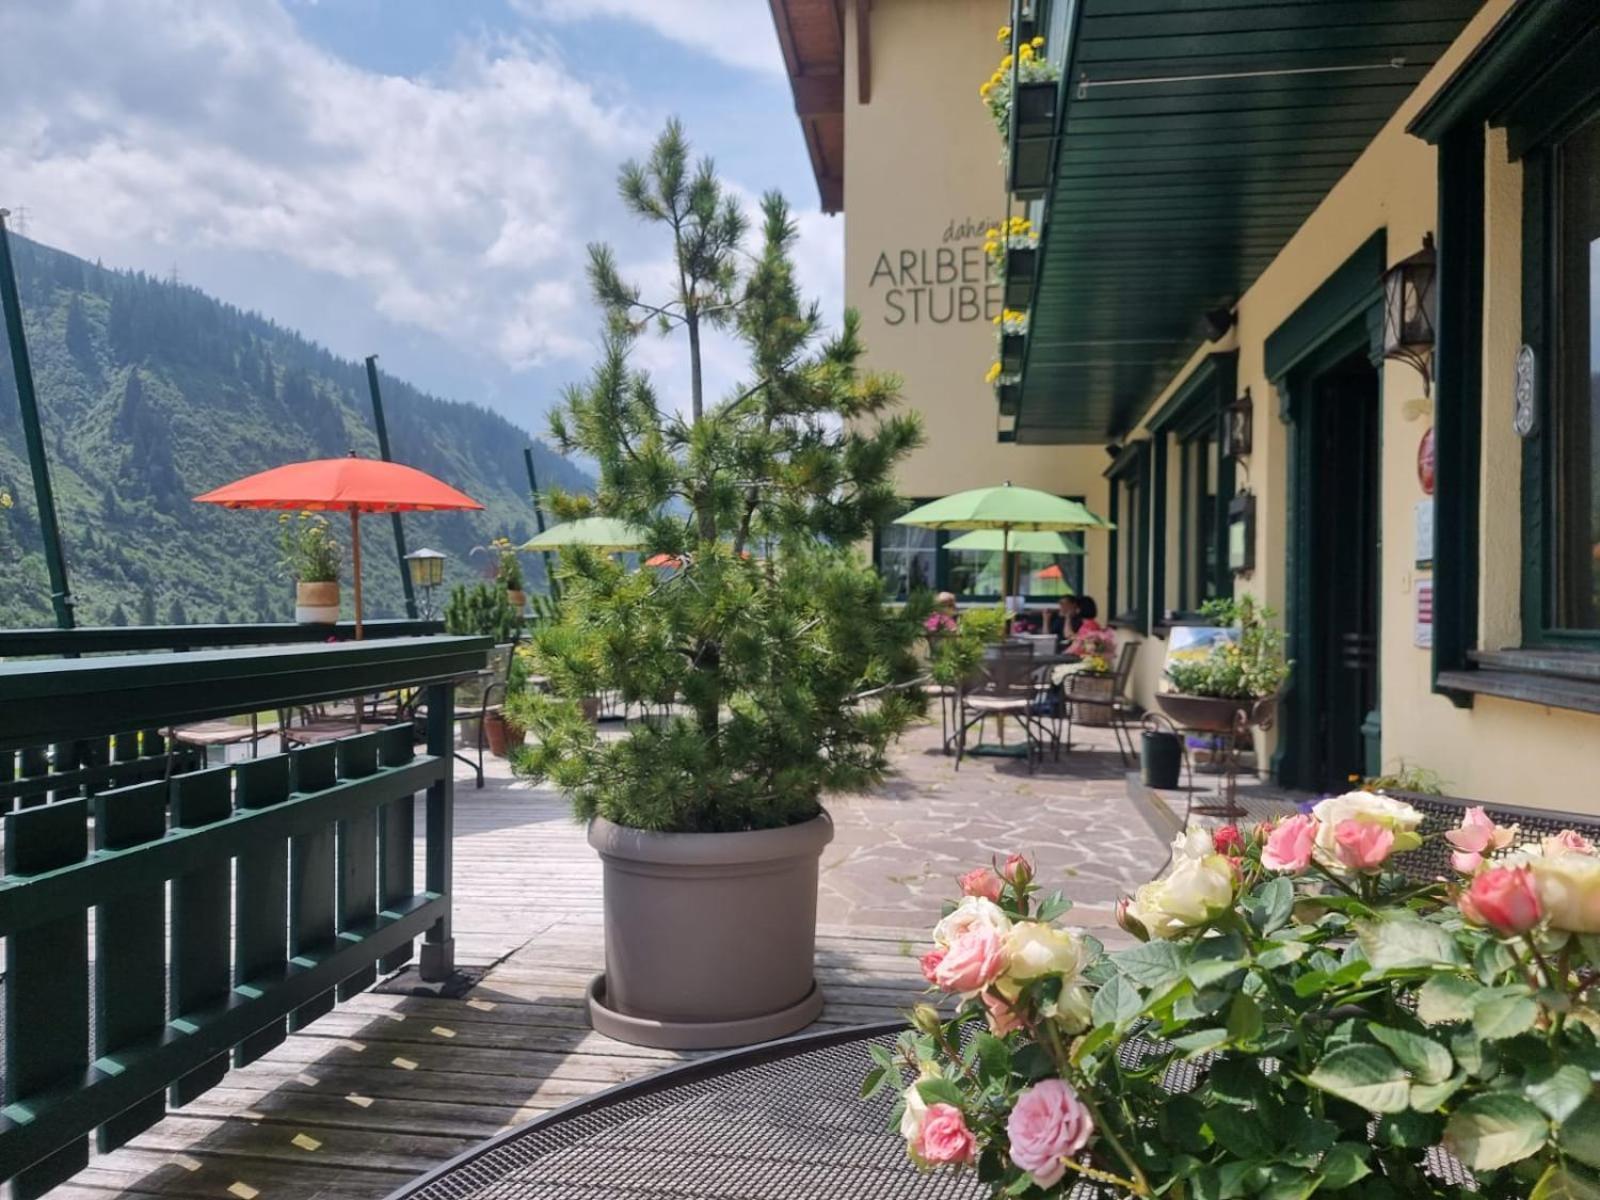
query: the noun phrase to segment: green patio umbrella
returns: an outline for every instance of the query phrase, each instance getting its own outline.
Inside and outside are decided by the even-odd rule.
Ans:
[[[1085,547],[1067,541],[1060,533],[1048,531],[1018,531],[1009,536],[1009,548],[1011,552],[1026,554],[1039,554],[1057,556],[1086,554]],[[1002,530],[982,529],[969,532],[945,542],[945,549],[953,551],[984,552],[1004,551],[1006,536]]]
[[[566,546],[582,545],[608,552],[621,552],[642,549],[648,542],[648,531],[627,521],[613,518],[591,517],[578,519],[553,526],[523,544],[519,549],[523,551],[554,551]]]
[[[1079,503],[1035,489],[1008,484],[964,491],[921,505],[897,519],[896,523],[944,530],[986,530],[1000,532],[1004,571],[1005,594],[1010,595],[1013,576],[1011,560],[1015,544],[1011,537],[1018,532],[1063,532],[1113,528],[1111,524]]]

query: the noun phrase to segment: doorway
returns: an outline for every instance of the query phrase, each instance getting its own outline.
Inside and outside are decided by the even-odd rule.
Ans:
[[[1295,714],[1303,755],[1296,785],[1315,791],[1348,791],[1350,778],[1375,771],[1378,759],[1380,582],[1381,576],[1380,377],[1364,347],[1311,376],[1296,433],[1306,439],[1305,509],[1297,532],[1306,572],[1299,594],[1302,610],[1293,623],[1299,694]]]

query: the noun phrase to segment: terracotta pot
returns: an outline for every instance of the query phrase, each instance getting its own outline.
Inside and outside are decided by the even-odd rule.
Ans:
[[[511,589],[507,589],[507,598],[512,607],[519,613],[524,611],[526,604],[526,594],[524,590]]]
[[[490,753],[495,757],[504,758],[507,752],[507,732],[504,719],[500,713],[490,713],[484,719],[484,728]]]
[[[753,1044],[790,1034],[815,1020],[824,1003],[814,978],[815,927],[819,857],[834,835],[831,820],[825,812],[812,820],[786,828],[732,833],[658,833],[625,828],[599,818],[590,823],[587,839],[602,857],[604,877],[605,974],[594,979],[589,992],[590,1020],[596,1031],[633,1044],[676,1049],[701,1049]]]
[[[339,585],[337,581],[318,582],[296,582],[296,598],[295,619],[298,623],[315,624],[335,624],[339,620],[340,606]]]

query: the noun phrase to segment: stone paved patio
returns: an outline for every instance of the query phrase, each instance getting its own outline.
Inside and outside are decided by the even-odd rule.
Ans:
[[[1071,922],[1100,930],[1115,929],[1110,914],[1116,899],[1152,877],[1166,861],[1167,849],[1127,798],[1126,771],[1109,730],[1075,727],[1072,746],[1058,762],[1047,758],[1031,776],[1023,761],[1000,758],[966,758],[958,771],[953,757],[941,753],[938,727],[922,726],[904,738],[894,753],[895,775],[873,794],[835,798],[828,803],[836,824],[836,839],[823,855],[819,918],[823,923],[925,929],[938,917],[941,903],[953,893],[956,874],[1016,850],[1036,859],[1041,882],[1073,899],[1076,908]]]

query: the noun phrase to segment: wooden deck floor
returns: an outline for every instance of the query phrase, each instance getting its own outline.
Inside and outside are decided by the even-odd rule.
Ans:
[[[599,865],[561,800],[510,782],[502,769],[483,791],[459,784],[456,821],[456,927],[458,963],[488,969],[483,981],[462,1000],[440,1000],[370,992],[355,998],[115,1153],[100,1157],[52,1197],[103,1200],[109,1195],[285,1200],[379,1197],[499,1129],[554,1106],[677,1061],[675,1054],[626,1046],[589,1031],[580,998],[601,961]],[[902,1013],[922,987],[910,949],[927,930],[826,926],[820,932],[818,974],[828,1001],[822,1024],[862,1023]]]

